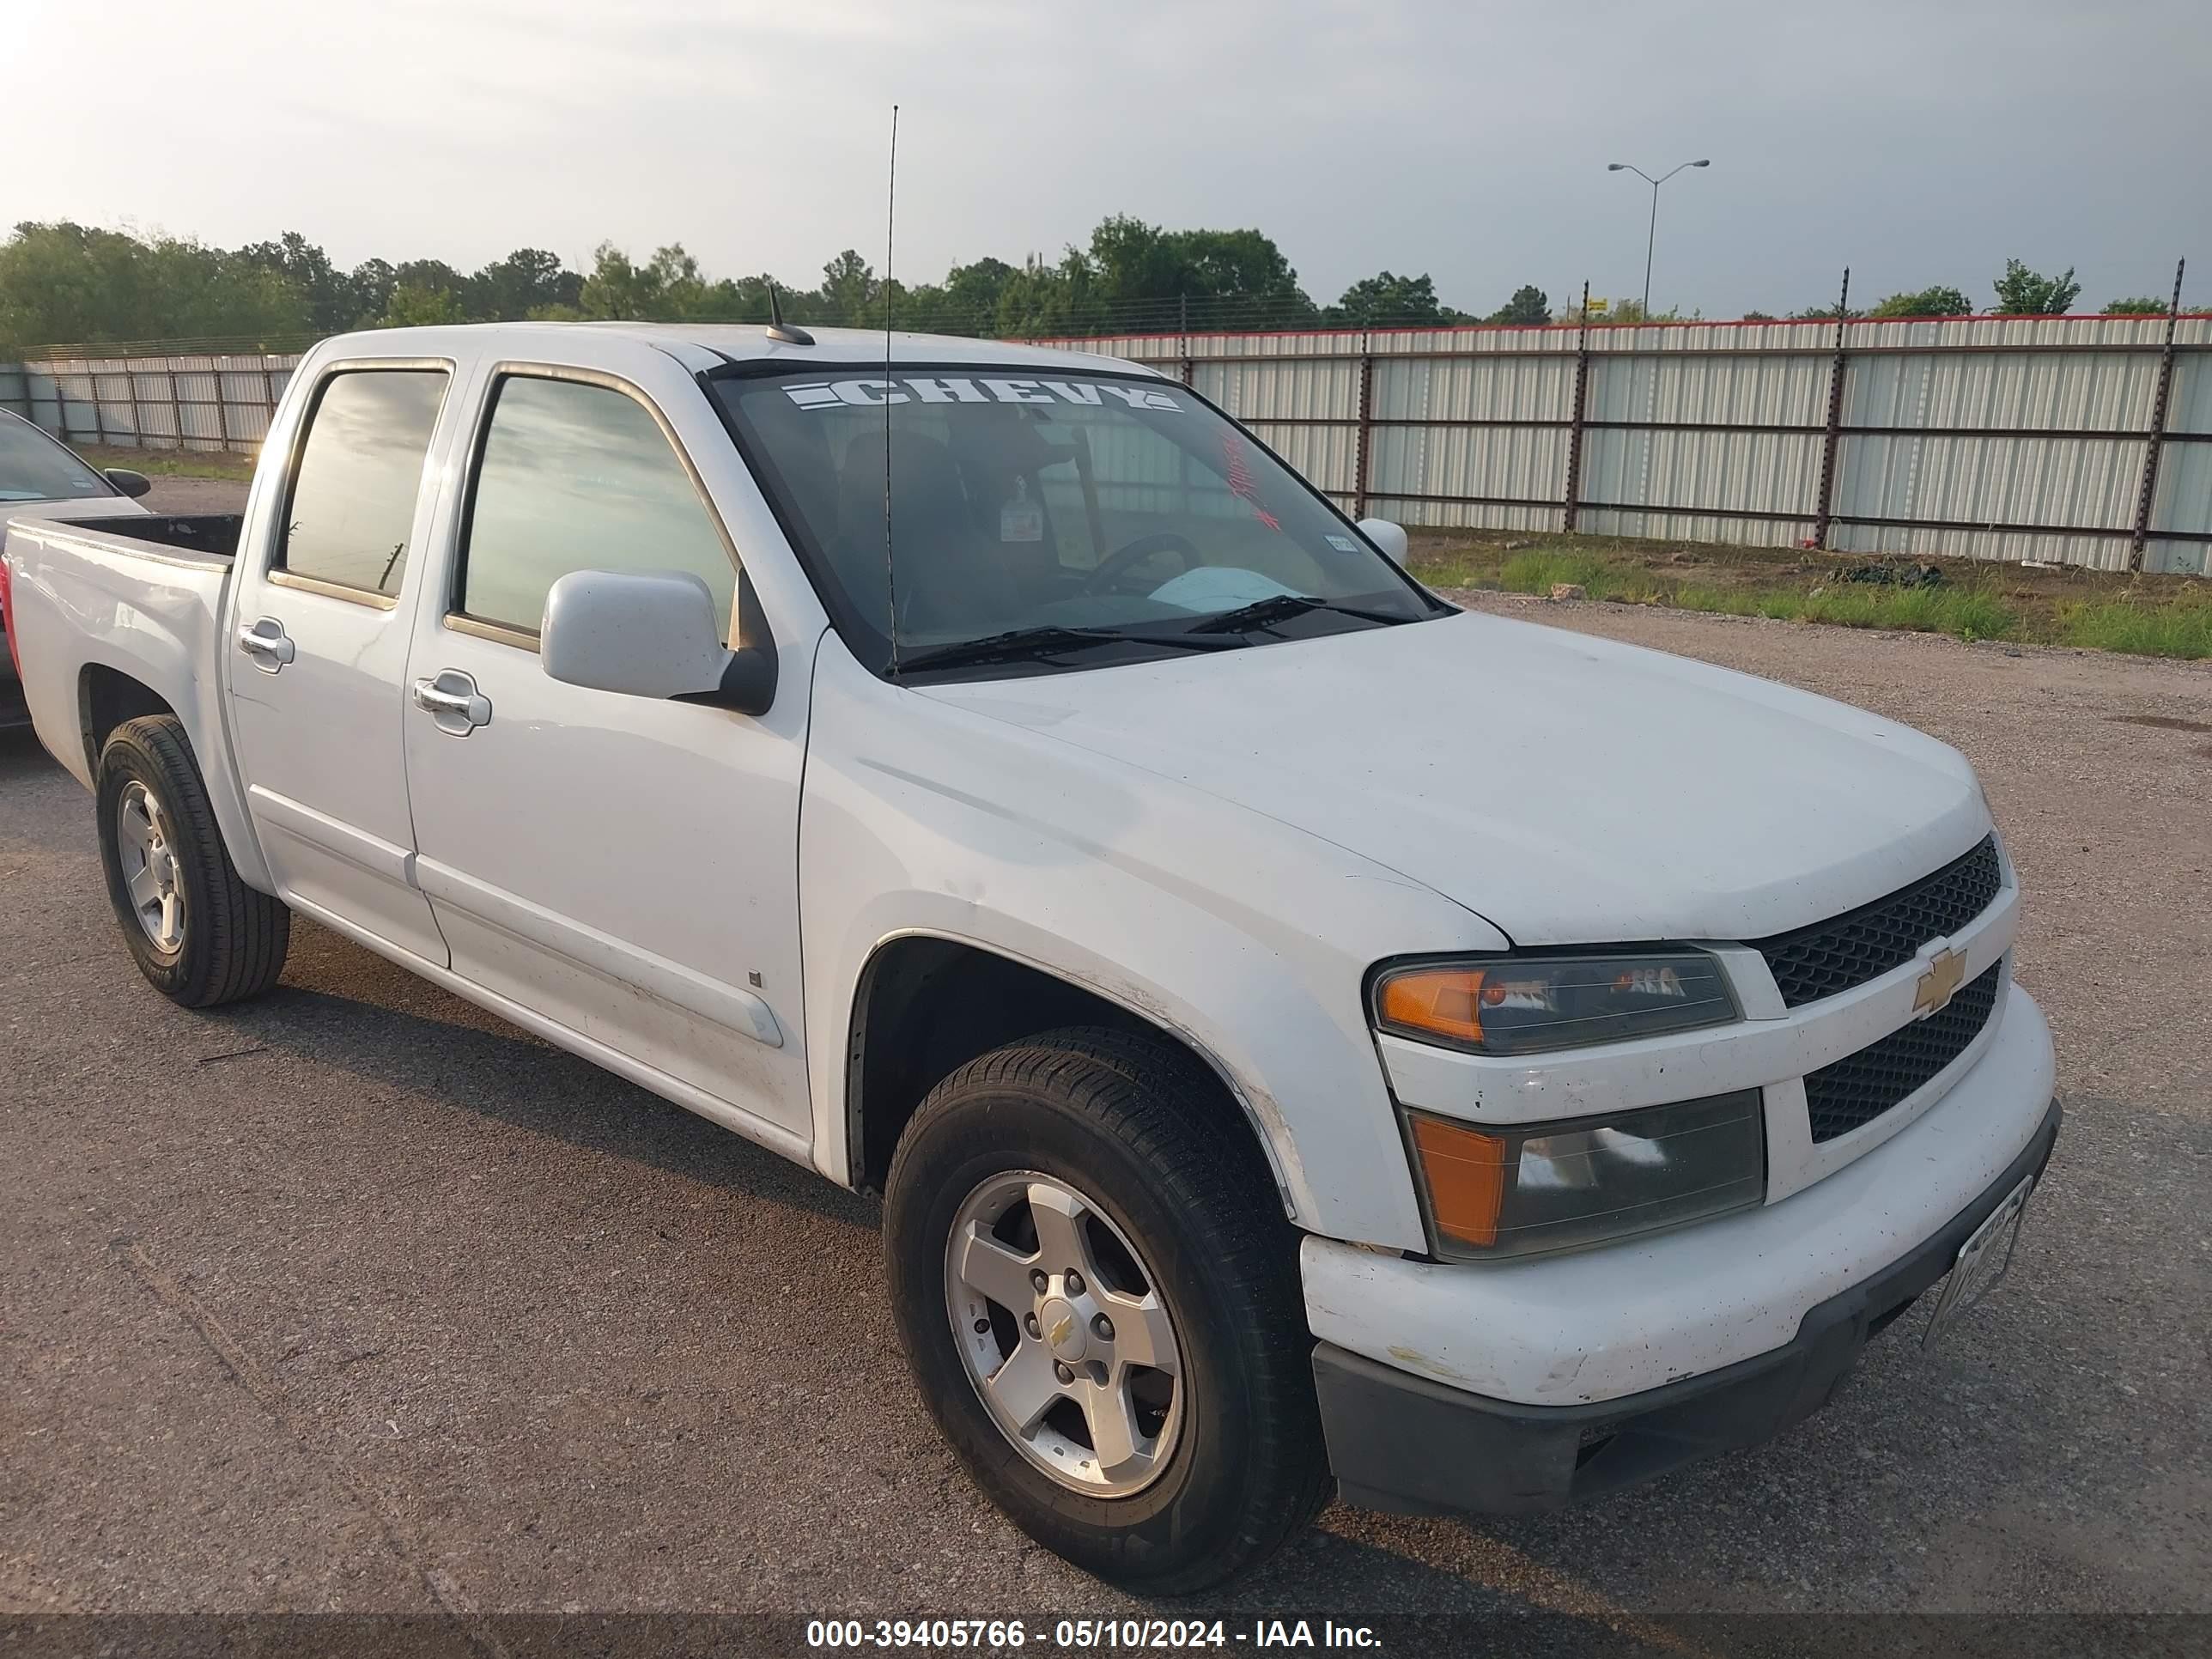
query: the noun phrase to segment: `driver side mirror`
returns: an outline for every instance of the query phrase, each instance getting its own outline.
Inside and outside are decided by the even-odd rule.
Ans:
[[[730,651],[720,635],[714,598],[705,581],[693,573],[585,571],[563,574],[549,591],[540,632],[540,657],[547,675],[564,683],[630,696],[708,703],[759,716],[772,706],[777,677],[777,653],[748,575],[740,574],[738,592],[739,647]]]
[[[1404,565],[1408,554],[1408,538],[1404,527],[1394,522],[1376,519],[1365,519],[1359,521],[1357,526],[1376,547],[1395,563]]]
[[[152,489],[152,481],[147,475],[135,470],[120,467],[105,469],[103,477],[126,496],[136,499],[145,495]]]

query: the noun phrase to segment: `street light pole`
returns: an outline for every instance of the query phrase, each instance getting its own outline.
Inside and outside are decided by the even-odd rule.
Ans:
[[[1702,168],[1711,166],[1710,158],[1684,162],[1656,179],[1631,164],[1615,162],[1607,164],[1607,171],[1632,171],[1651,185],[1652,192],[1650,224],[1647,239],[1647,261],[1642,306],[1644,319],[1650,319],[1650,295],[1653,256],[1656,246],[1656,224],[1659,188],[1666,181],[1686,167]]]

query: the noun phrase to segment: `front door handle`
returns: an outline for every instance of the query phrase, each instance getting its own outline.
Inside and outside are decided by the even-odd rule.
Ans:
[[[440,672],[434,678],[418,678],[412,684],[412,696],[417,706],[431,714],[439,729],[449,735],[465,738],[475,729],[488,724],[493,714],[490,701],[479,693],[471,676],[461,671],[449,669]]]
[[[240,627],[236,636],[238,647],[252,659],[256,666],[265,673],[275,674],[296,656],[295,643],[287,636],[279,619],[264,617],[249,626]]]

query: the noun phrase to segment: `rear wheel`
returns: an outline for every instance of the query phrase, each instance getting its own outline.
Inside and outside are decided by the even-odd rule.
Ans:
[[[974,1480],[1018,1525],[1056,1553],[1104,1579],[1149,1594],[1206,1589],[1259,1563],[1310,1519],[1326,1494],[1328,1477],[1310,1378],[1310,1347],[1296,1273],[1296,1243],[1256,1148],[1219,1130],[1217,1085],[1186,1053],[1164,1042],[1103,1030],[1074,1030],[1031,1038],[974,1060],[934,1089],[902,1136],[890,1178],[884,1223],[896,1315],[923,1397]]]
[[[202,1007],[258,995],[276,981],[288,949],[289,912],[279,900],[246,886],[232,864],[179,722],[172,715],[135,718],[118,727],[102,748],[97,781],[100,845],[109,894],[128,948],[148,981],[182,1006]]]

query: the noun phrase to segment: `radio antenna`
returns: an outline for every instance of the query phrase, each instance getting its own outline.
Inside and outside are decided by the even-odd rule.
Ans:
[[[770,316],[767,337],[781,343],[802,346],[811,346],[815,343],[812,335],[803,329],[786,323],[781,314],[778,290],[772,278],[767,283]]]
[[[886,210],[886,249],[884,280],[884,544],[890,669],[894,679],[899,673],[898,623],[892,554],[892,487],[891,452],[893,389],[891,385],[893,308],[892,269],[894,244],[896,141],[899,106],[894,102],[891,112]]]

